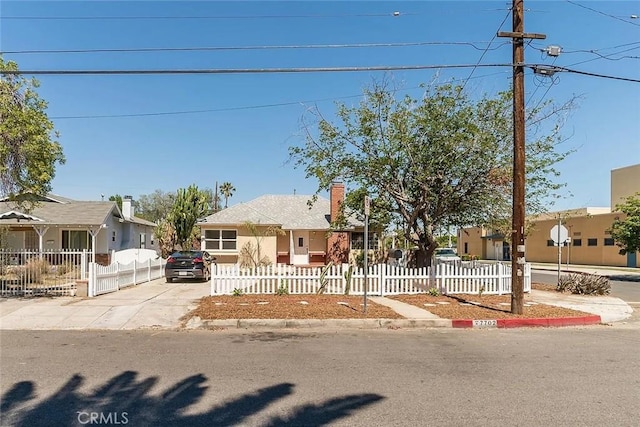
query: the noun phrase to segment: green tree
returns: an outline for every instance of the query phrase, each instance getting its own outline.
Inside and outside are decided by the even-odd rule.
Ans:
[[[317,110],[313,110],[317,131],[303,118],[305,141],[300,145],[289,148],[295,167],[303,167],[307,176],[318,179],[318,191],[328,190],[333,180],[340,179],[365,190],[372,198],[382,200],[390,206],[390,212],[406,226],[404,235],[416,247],[415,262],[418,266],[428,265],[437,246],[436,231],[446,226],[454,227],[503,221],[510,217],[512,162],[512,145],[511,92],[503,92],[492,98],[485,96],[473,101],[460,87],[448,84],[429,87],[421,100],[407,96],[398,100],[383,82],[366,90],[359,106],[353,108],[338,103],[337,125],[327,119]],[[557,175],[554,165],[568,154],[558,152],[560,122],[556,123],[546,135],[529,139],[527,146],[527,207],[529,215],[543,208],[543,200],[562,186],[553,180]],[[539,127],[543,117],[571,107],[568,103],[558,109],[546,103],[530,112],[531,122]]]
[[[235,187],[229,182],[225,182],[220,185],[220,191],[224,197],[225,199],[225,206],[223,207],[227,208],[228,206],[228,202],[229,198],[233,195],[234,191],[236,191]]]
[[[7,70],[14,73],[18,71],[17,63],[11,61],[6,62],[0,57],[0,127],[0,196],[8,198],[22,204],[29,200],[17,196],[28,194],[35,196],[43,195],[51,191],[51,182],[55,176],[56,165],[65,163],[62,147],[56,139],[60,136],[55,132],[53,123],[46,114],[47,103],[39,97],[36,91],[40,83],[35,79],[28,79],[19,74],[6,74]]]
[[[171,211],[176,199],[176,193],[170,192],[165,192],[157,188],[153,193],[146,195],[140,195],[136,203],[136,216],[140,217],[153,222],[158,223],[167,217]]]
[[[198,220],[206,214],[208,209],[206,194],[195,185],[190,185],[187,189],[182,188],[177,190],[176,199],[168,218],[168,222],[172,225],[175,232],[175,241],[183,249],[189,249],[193,242],[191,241],[195,226]]]
[[[611,235],[620,248],[620,254],[624,255],[628,253],[633,253],[640,250],[640,192],[634,195],[626,198],[624,202],[616,206],[616,211],[626,214],[626,218],[622,219],[616,219],[612,225],[611,231]]]
[[[109,201],[113,201],[116,202],[117,205],[120,210],[122,210],[122,196],[118,194],[114,195],[113,195],[108,198]]]

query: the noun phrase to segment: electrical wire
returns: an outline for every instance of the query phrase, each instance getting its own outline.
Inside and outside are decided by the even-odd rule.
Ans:
[[[505,64],[496,63],[492,64],[462,64],[426,65],[382,66],[327,67],[289,68],[254,68],[224,69],[220,68],[212,69],[151,69],[125,70],[119,69],[103,70],[6,70],[1,73],[11,75],[156,75],[187,74],[259,74],[292,73],[337,72],[391,71],[436,69],[440,68],[445,69],[449,68],[496,67],[512,66],[512,64]]]
[[[640,79],[636,79],[624,77],[608,75],[577,70],[572,69],[565,67],[560,66],[556,66],[552,69],[557,72],[565,72],[595,77],[616,80],[636,83],[640,83]],[[532,69],[543,66],[539,64],[537,65],[525,65]]]
[[[293,73],[338,72],[392,71],[439,69],[485,68],[494,67],[514,67],[514,64],[495,63],[489,64],[479,64],[418,65],[392,66],[366,66],[344,67],[319,67],[297,68],[272,68],[238,69],[157,69],[120,70],[116,69],[108,70],[7,70],[1,72],[5,75],[175,75],[198,74],[260,74]],[[640,80],[630,78],[593,73],[557,66],[553,70],[610,79],[634,82],[640,82]],[[547,65],[542,64],[522,64],[523,67],[534,68]]]
[[[233,111],[257,109],[296,105],[337,100],[342,99],[360,98],[363,94],[349,95],[337,97],[316,99],[312,100],[291,101],[287,102],[257,105],[248,106],[230,107],[212,109],[190,110],[162,112],[139,113],[119,114],[93,115],[65,116],[53,116],[49,118],[53,120],[70,119],[88,119],[111,118],[151,117],[156,116],[181,115]],[[503,74],[505,72],[498,72],[472,77],[476,79]],[[416,86],[403,89],[403,91],[419,89],[423,86]],[[460,81],[463,79],[452,79],[451,82]]]
[[[497,31],[494,34],[492,38],[487,46],[482,53],[480,57],[476,63],[476,65],[471,71],[466,81],[462,85],[462,86],[460,91],[461,95],[465,87],[468,79],[470,79],[489,49],[492,43],[496,38],[498,33],[502,28],[502,27],[512,12],[512,8],[509,8],[507,13],[502,21],[499,26]]]
[[[172,16],[168,15],[162,16],[145,16],[141,15],[133,16],[5,16],[0,18],[6,20],[175,20],[179,19],[192,20],[204,20],[213,19],[217,20],[232,19],[277,19],[300,18],[331,18],[354,17],[395,17],[411,15],[419,15],[415,13],[409,13],[391,12],[389,13],[351,14],[326,14],[328,15],[314,14],[282,15],[222,15],[218,16],[208,15],[194,15]]]
[[[570,67],[602,59],[607,59],[609,58],[603,58],[602,56],[598,56],[598,57],[593,58],[573,63],[568,65]],[[640,47],[634,47],[636,48],[632,48],[626,49],[609,55],[618,55],[622,53],[634,50],[640,48]],[[629,56],[629,58],[633,59],[638,57],[635,57]],[[614,59],[609,59],[611,60],[616,60]],[[619,58],[622,59],[626,59],[624,58]]]
[[[630,24],[636,26],[640,26],[640,24],[635,23],[617,16],[606,13],[578,3],[571,0],[564,0],[569,3],[574,5],[591,11],[611,18]]]
[[[438,45],[461,45],[470,46],[477,50],[483,50],[483,48],[475,45],[477,44],[492,43],[483,41],[475,42],[447,42],[440,41],[436,42],[410,42],[388,43],[370,43],[336,44],[298,45],[266,45],[244,46],[222,46],[200,47],[158,48],[109,48],[87,49],[67,49],[45,50],[8,50],[2,51],[2,54],[42,54],[95,53],[150,52],[171,52],[194,51],[224,51],[247,50],[266,50],[289,49],[320,49],[343,48],[360,48],[383,47],[404,47]],[[506,42],[490,50],[497,50],[508,42]],[[488,45],[484,50],[489,50]]]

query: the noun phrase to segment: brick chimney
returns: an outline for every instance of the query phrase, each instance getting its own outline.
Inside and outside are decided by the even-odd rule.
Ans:
[[[333,223],[338,217],[340,212],[341,206],[344,201],[345,193],[345,185],[341,182],[332,182],[330,189],[330,219]]]
[[[349,240],[349,233],[342,231],[332,231],[327,240],[327,251],[326,262],[330,261],[336,264],[348,263],[349,257],[349,249],[350,245]],[[341,182],[333,182],[330,188],[330,219],[333,223],[339,216],[341,207],[345,197],[345,185]]]

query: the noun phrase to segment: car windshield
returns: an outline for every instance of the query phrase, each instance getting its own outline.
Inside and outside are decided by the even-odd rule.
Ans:
[[[202,252],[198,251],[176,251],[178,252],[174,252],[171,256],[173,258],[202,258]]]
[[[456,256],[456,253],[452,250],[454,249],[439,249],[437,250],[436,251],[436,256]]]

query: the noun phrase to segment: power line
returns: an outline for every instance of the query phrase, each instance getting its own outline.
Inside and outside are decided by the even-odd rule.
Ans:
[[[243,46],[221,46],[199,47],[157,48],[109,48],[87,49],[67,49],[45,50],[26,50],[2,51],[3,54],[39,54],[82,53],[109,53],[132,52],[169,52],[192,51],[224,51],[247,50],[266,50],[289,49],[320,49],[345,48],[397,47],[425,46],[434,45],[461,45],[470,46],[477,50],[483,50],[483,48],[476,46],[476,44],[492,43],[483,41],[475,42],[452,42],[438,41],[436,42],[409,42],[387,43],[364,43],[342,44],[323,44],[301,45],[265,45]],[[495,50],[506,44],[506,42],[490,50]],[[484,50],[490,49],[488,45]]]
[[[0,20],[182,20],[201,20],[266,19],[328,18],[373,17],[386,17],[419,16],[425,15],[422,13],[393,11],[384,13],[326,14],[291,14],[287,15],[283,14],[265,15],[186,15],[180,16],[170,15],[148,16],[141,15],[131,16],[39,16],[35,15],[29,16],[0,16]],[[481,9],[469,10],[469,12],[482,12],[501,11],[506,9]],[[548,12],[541,10],[529,10],[532,12]],[[458,13],[453,11],[444,11],[444,13]]]
[[[148,16],[141,15],[131,16],[4,16],[0,18],[4,20],[176,20],[180,19],[189,20],[206,20],[213,19],[217,20],[236,19],[278,19],[301,18],[332,18],[355,17],[391,17],[410,16],[421,15],[416,13],[407,13],[396,11],[385,13],[367,13],[345,14],[302,14],[280,15],[186,15],[180,16],[170,15]]]
[[[578,3],[571,0],[564,0],[569,3],[574,5],[591,11],[611,18],[630,24],[636,26],[640,26],[640,24],[635,23],[617,16],[606,13]]]
[[[602,74],[576,70],[560,66],[551,67],[554,71],[567,72],[577,74],[609,79],[616,80],[632,82],[636,83],[640,83],[640,79],[636,79],[617,76],[606,75]],[[527,67],[534,69],[538,67],[549,67],[542,65],[527,65]]]
[[[482,53],[480,57],[476,63],[476,65],[471,71],[467,79],[467,80],[471,78],[475,71],[477,67],[480,63],[486,54],[490,47],[492,42],[494,41],[497,36],[498,31],[499,32],[506,21],[511,14],[513,8],[509,8],[507,13],[505,17],[499,26],[497,31],[494,34],[491,40],[487,46]],[[465,88],[467,81],[465,81],[462,86],[461,94],[464,88]],[[505,44],[506,43],[502,43],[499,47]]]
[[[181,115],[220,112],[235,111],[257,109],[278,107],[328,101],[334,101],[340,99],[360,98],[363,94],[349,95],[337,97],[308,100],[293,101],[278,103],[267,104],[247,106],[231,107],[212,109],[190,110],[162,112],[141,113],[119,114],[92,115],[70,116],[53,116],[49,118],[53,120],[70,119],[87,119],[110,118],[152,117],[155,116]],[[474,77],[474,79],[482,78],[502,74],[505,72],[497,72]],[[416,86],[403,89],[403,91],[417,89],[423,86]],[[463,79],[453,79],[451,81],[459,81]]]
[[[288,68],[266,68],[244,69],[155,69],[121,70],[116,69],[110,70],[10,70],[1,71],[5,75],[163,75],[228,74],[261,74],[294,73],[335,72],[395,71],[402,71],[436,69],[450,69],[502,67],[513,67],[515,64],[494,63],[490,64],[460,64],[385,66],[328,67]],[[581,71],[559,66],[554,66],[553,71],[562,71],[596,77],[633,82],[640,82],[640,80],[628,78]],[[549,67],[544,64],[521,64],[520,66],[531,68]]]
[[[574,63],[567,65],[570,67],[602,59],[617,60],[622,59],[629,58],[633,59],[638,57],[631,56],[623,57],[616,59],[610,59],[598,54],[595,55],[599,55],[598,57],[585,60]],[[634,47],[636,48],[631,48],[616,52],[609,55],[606,56],[617,55],[618,55],[622,53],[634,50],[640,48],[640,47]]]
[[[257,68],[249,69],[245,68],[235,69],[224,69],[220,68],[212,69],[149,69],[127,70],[118,69],[106,70],[33,70],[6,70],[1,73],[11,75],[130,75],[208,74],[259,74],[292,73],[337,72],[393,71],[412,70],[443,69],[451,68],[494,67],[500,67],[513,66],[510,64],[444,64],[440,65],[416,65],[394,66],[366,66],[344,67],[318,67],[296,68]]]

